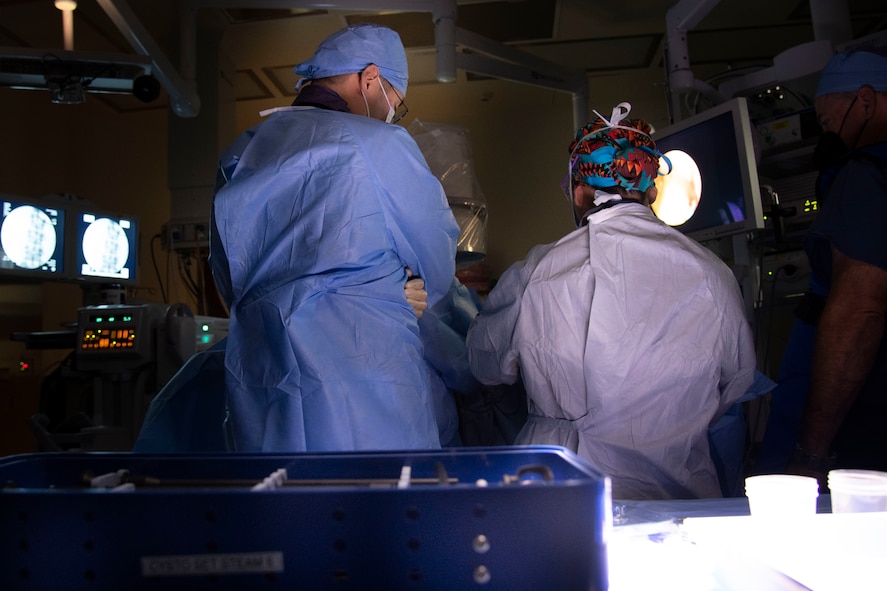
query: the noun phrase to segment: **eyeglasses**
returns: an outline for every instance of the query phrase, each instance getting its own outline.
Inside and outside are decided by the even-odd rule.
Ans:
[[[397,90],[391,83],[386,80],[393,91],[399,102],[395,108],[395,114],[393,118],[390,122],[391,124],[398,123],[408,113],[408,109],[405,103],[405,99]]]
[[[562,192],[569,202],[572,202],[572,178],[573,170],[579,158],[578,154],[574,154],[571,158],[569,169],[561,184]]]

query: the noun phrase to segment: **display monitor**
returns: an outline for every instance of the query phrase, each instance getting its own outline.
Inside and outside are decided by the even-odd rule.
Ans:
[[[138,227],[137,220],[132,217],[120,217],[94,211],[80,210],[77,215],[75,242],[75,266],[73,271],[77,279],[131,284],[137,281],[137,257]]]
[[[659,150],[670,159],[672,167],[671,174],[657,177],[658,196],[652,207],[655,214],[666,223],[700,242],[764,228],[764,224],[752,131],[746,99],[741,97],[732,99],[654,133],[653,137]]]
[[[66,211],[49,200],[31,199],[9,196],[0,194],[0,276],[46,280],[61,279],[65,272],[65,233]]]

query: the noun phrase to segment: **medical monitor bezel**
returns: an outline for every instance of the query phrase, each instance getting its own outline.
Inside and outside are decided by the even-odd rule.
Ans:
[[[707,167],[700,166],[702,177],[702,190],[705,195],[707,177],[710,184],[713,171],[719,177],[725,173],[738,173],[745,219],[741,221],[727,222],[720,220],[702,227],[692,224],[693,216],[682,225],[671,226],[699,242],[703,242],[729,236],[761,230],[765,227],[752,126],[748,109],[747,100],[743,97],[738,97],[715,106],[655,132],[653,138],[659,150],[664,153],[681,146],[681,138],[686,138],[690,133],[701,134],[710,133],[723,117],[729,116],[733,130],[732,137],[722,139],[735,145],[735,161],[729,162],[720,161]],[[719,204],[726,201],[722,192],[717,195]],[[706,156],[713,159],[711,153]]]
[[[8,205],[12,206],[13,210],[23,206],[30,206],[42,212],[49,217],[51,222],[54,227],[56,243],[53,255],[47,262],[55,262],[55,269],[42,267],[34,268],[23,267],[17,264],[8,257],[1,243],[0,246],[0,278],[6,279],[38,281],[54,281],[67,279],[68,275],[67,246],[67,236],[70,217],[70,211],[64,203],[45,198],[33,198],[15,195],[0,193],[0,233],[8,215],[4,213]]]
[[[139,278],[139,254],[138,249],[140,224],[136,216],[113,213],[93,207],[80,205],[74,213],[74,218],[71,222],[71,242],[69,250],[71,257],[68,275],[77,281],[93,283],[131,285],[136,285]],[[113,272],[103,273],[93,270],[88,272],[84,271],[87,261],[83,243],[85,234],[90,225],[101,219],[107,219],[120,227],[127,241],[128,249],[128,256],[122,268],[128,269],[127,277]],[[124,228],[121,222],[129,226]]]

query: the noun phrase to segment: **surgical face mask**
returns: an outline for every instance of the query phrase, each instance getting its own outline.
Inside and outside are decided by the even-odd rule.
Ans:
[[[815,148],[813,156],[813,163],[815,168],[821,172],[830,168],[848,154],[850,150],[841,137],[842,132],[848,116],[858,97],[854,97],[845,113],[840,126],[838,132],[825,131],[820,137]]]
[[[395,110],[394,106],[390,102],[386,92],[380,78],[377,78],[383,95],[387,104],[389,108],[385,121],[386,123],[390,123],[393,121],[395,114]]]
[[[813,163],[815,168],[821,172],[827,170],[833,166],[849,153],[849,149],[838,133],[832,132],[825,132],[820,137],[815,148],[813,156]]]

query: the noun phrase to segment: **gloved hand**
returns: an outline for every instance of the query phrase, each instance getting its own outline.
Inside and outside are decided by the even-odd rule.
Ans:
[[[424,312],[428,308],[427,299],[427,292],[424,288],[424,280],[418,277],[414,278],[411,270],[408,268],[406,269],[408,278],[404,288],[406,299],[411,306],[417,318],[421,318]]]

